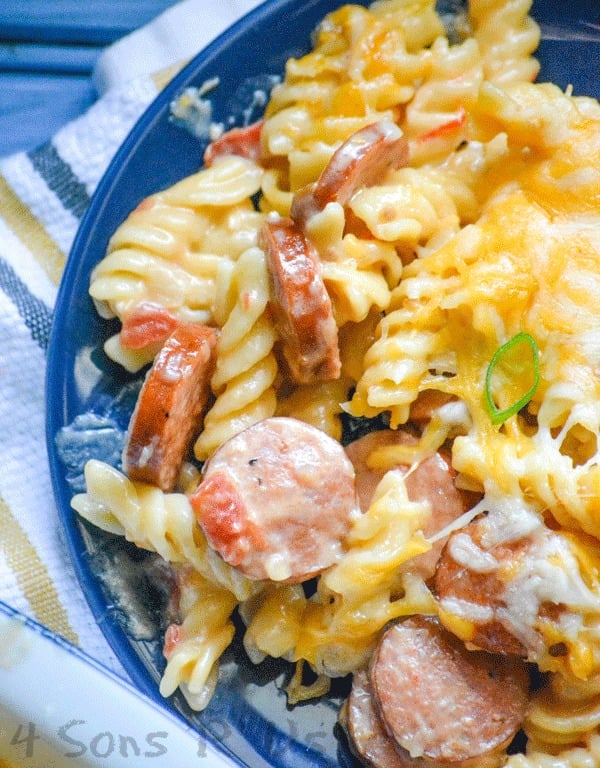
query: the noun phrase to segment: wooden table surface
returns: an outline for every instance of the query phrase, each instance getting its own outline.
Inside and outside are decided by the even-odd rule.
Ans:
[[[173,4],[177,0],[0,0],[0,156],[24,149],[32,149],[51,137],[60,127],[83,112],[96,99],[91,77],[94,63],[104,47],[146,23]]]

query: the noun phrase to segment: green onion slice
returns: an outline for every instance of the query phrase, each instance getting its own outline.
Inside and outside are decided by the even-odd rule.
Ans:
[[[524,407],[532,398],[540,382],[539,350],[536,341],[529,333],[520,332],[500,347],[494,354],[486,372],[485,383],[485,393],[487,409],[493,424],[500,425]],[[515,370],[519,377],[525,374],[534,381],[526,392],[508,407],[499,410],[492,397],[492,387],[494,376],[500,377],[498,370],[501,367]],[[525,359],[521,354],[516,354],[518,346],[525,346],[529,348],[529,354]]]

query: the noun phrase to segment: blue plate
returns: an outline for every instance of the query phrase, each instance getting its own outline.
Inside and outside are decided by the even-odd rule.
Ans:
[[[55,496],[68,544],[83,589],[98,622],[114,650],[140,690],[164,706],[175,711],[239,764],[259,768],[347,768],[354,764],[335,725],[338,708],[346,692],[347,681],[343,681],[323,700],[288,709],[282,688],[292,672],[286,663],[269,660],[255,667],[247,661],[237,640],[224,656],[217,693],[203,714],[193,713],[179,694],[164,702],[158,693],[158,682],[163,668],[161,610],[166,595],[153,560],[120,540],[79,521],[69,506],[73,491],[81,482],[81,461],[88,454],[113,460],[129,418],[137,383],[105,358],[101,343],[116,329],[96,315],[87,291],[91,269],[104,255],[109,236],[143,198],[197,170],[201,163],[204,145],[170,120],[170,102],[187,86],[197,86],[218,75],[220,84],[211,94],[214,121],[229,124],[232,117],[241,124],[252,93],[267,86],[272,75],[282,75],[286,59],[308,51],[311,31],[325,14],[344,3],[334,0],[269,0],[235,25],[199,55],[149,107],[115,157],[94,196],[74,244],[59,292],[49,353],[47,387],[47,436]],[[544,37],[539,53],[542,63],[541,80],[551,80],[564,87],[572,85],[575,93],[600,96],[600,16],[596,0],[536,0],[532,11],[542,27]]]

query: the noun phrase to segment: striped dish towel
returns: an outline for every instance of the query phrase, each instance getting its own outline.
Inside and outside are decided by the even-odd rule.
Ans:
[[[95,75],[102,94],[88,112],[59,131],[52,140],[35,150],[0,159],[0,434],[0,600],[47,626],[121,674],[125,674],[99,631],[79,587],[62,538],[51,487],[45,443],[44,379],[46,358],[53,308],[64,265],[80,220],[105,169],[132,126],[185,57],[191,56],[226,26],[258,4],[257,0],[223,0],[216,15],[213,0],[183,0],[146,26],[111,47],[101,56]],[[136,76],[123,78],[125,72]]]

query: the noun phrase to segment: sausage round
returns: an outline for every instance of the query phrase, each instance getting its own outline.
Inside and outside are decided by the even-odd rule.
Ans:
[[[330,298],[322,280],[318,255],[307,237],[289,218],[265,222],[260,232],[259,245],[265,251],[272,285],[273,308],[277,327],[283,347],[283,353],[293,379],[298,383],[309,383],[313,381],[338,379],[341,371],[337,327]]]
[[[449,764],[483,757],[505,750],[519,729],[527,710],[529,681],[526,665],[515,657],[498,656],[481,651],[469,651],[461,641],[442,627],[434,618],[415,616],[391,626],[384,632],[372,660],[370,678],[379,713],[389,733],[412,756]]]
[[[311,216],[320,211],[330,202],[337,202],[344,207],[355,192],[362,187],[369,186],[382,179],[389,169],[402,167],[408,163],[409,152],[408,143],[400,128],[390,120],[383,120],[364,127],[352,134],[334,153],[316,183],[296,192],[292,202],[291,215],[302,227]]]
[[[131,479],[156,485],[166,492],[173,490],[190,442],[200,427],[210,394],[210,379],[214,365],[217,332],[214,328],[191,324],[181,324],[176,328],[163,345],[147,375],[137,400],[129,425],[126,443],[123,453],[123,469]]]
[[[253,579],[297,583],[316,575],[337,561],[343,553],[343,541],[355,517],[360,514],[354,486],[354,471],[340,444],[320,430],[296,419],[274,416],[244,430],[222,445],[207,462],[200,485],[191,497],[192,506],[209,544],[231,565]]]
[[[565,650],[561,641],[547,649],[538,625],[540,618],[556,624],[562,614],[570,609],[561,600],[556,589],[540,590],[541,583],[552,581],[547,571],[553,560],[560,562],[570,548],[568,538],[547,527],[540,520],[530,532],[518,529],[511,535],[511,528],[500,515],[491,512],[477,518],[450,536],[440,558],[435,575],[434,589],[440,608],[440,619],[467,643],[497,653],[516,654],[537,662],[547,651],[552,655],[561,655]]]
[[[353,674],[352,687],[341,717],[342,726],[346,732],[351,749],[368,768],[425,768],[427,762],[419,758],[414,759],[391,739],[381,720],[373,699],[370,681],[366,670],[359,670]]]
[[[410,466],[403,467],[407,472],[405,483],[409,498],[414,501],[429,501],[431,508],[431,514],[423,530],[425,537],[433,535],[460,516],[474,504],[473,494],[463,492],[455,487],[456,471],[452,468],[449,453],[440,451],[422,461],[409,473]],[[355,469],[357,493],[362,511],[367,512],[376,488],[384,474],[383,470],[371,469],[368,465],[368,457],[375,450],[396,445],[415,445],[418,439],[408,431],[400,430],[379,430],[367,434],[346,446],[346,451]],[[436,564],[444,545],[445,540],[441,539],[434,543],[429,551],[414,558],[409,565],[410,569],[419,573],[426,580],[433,576]]]

